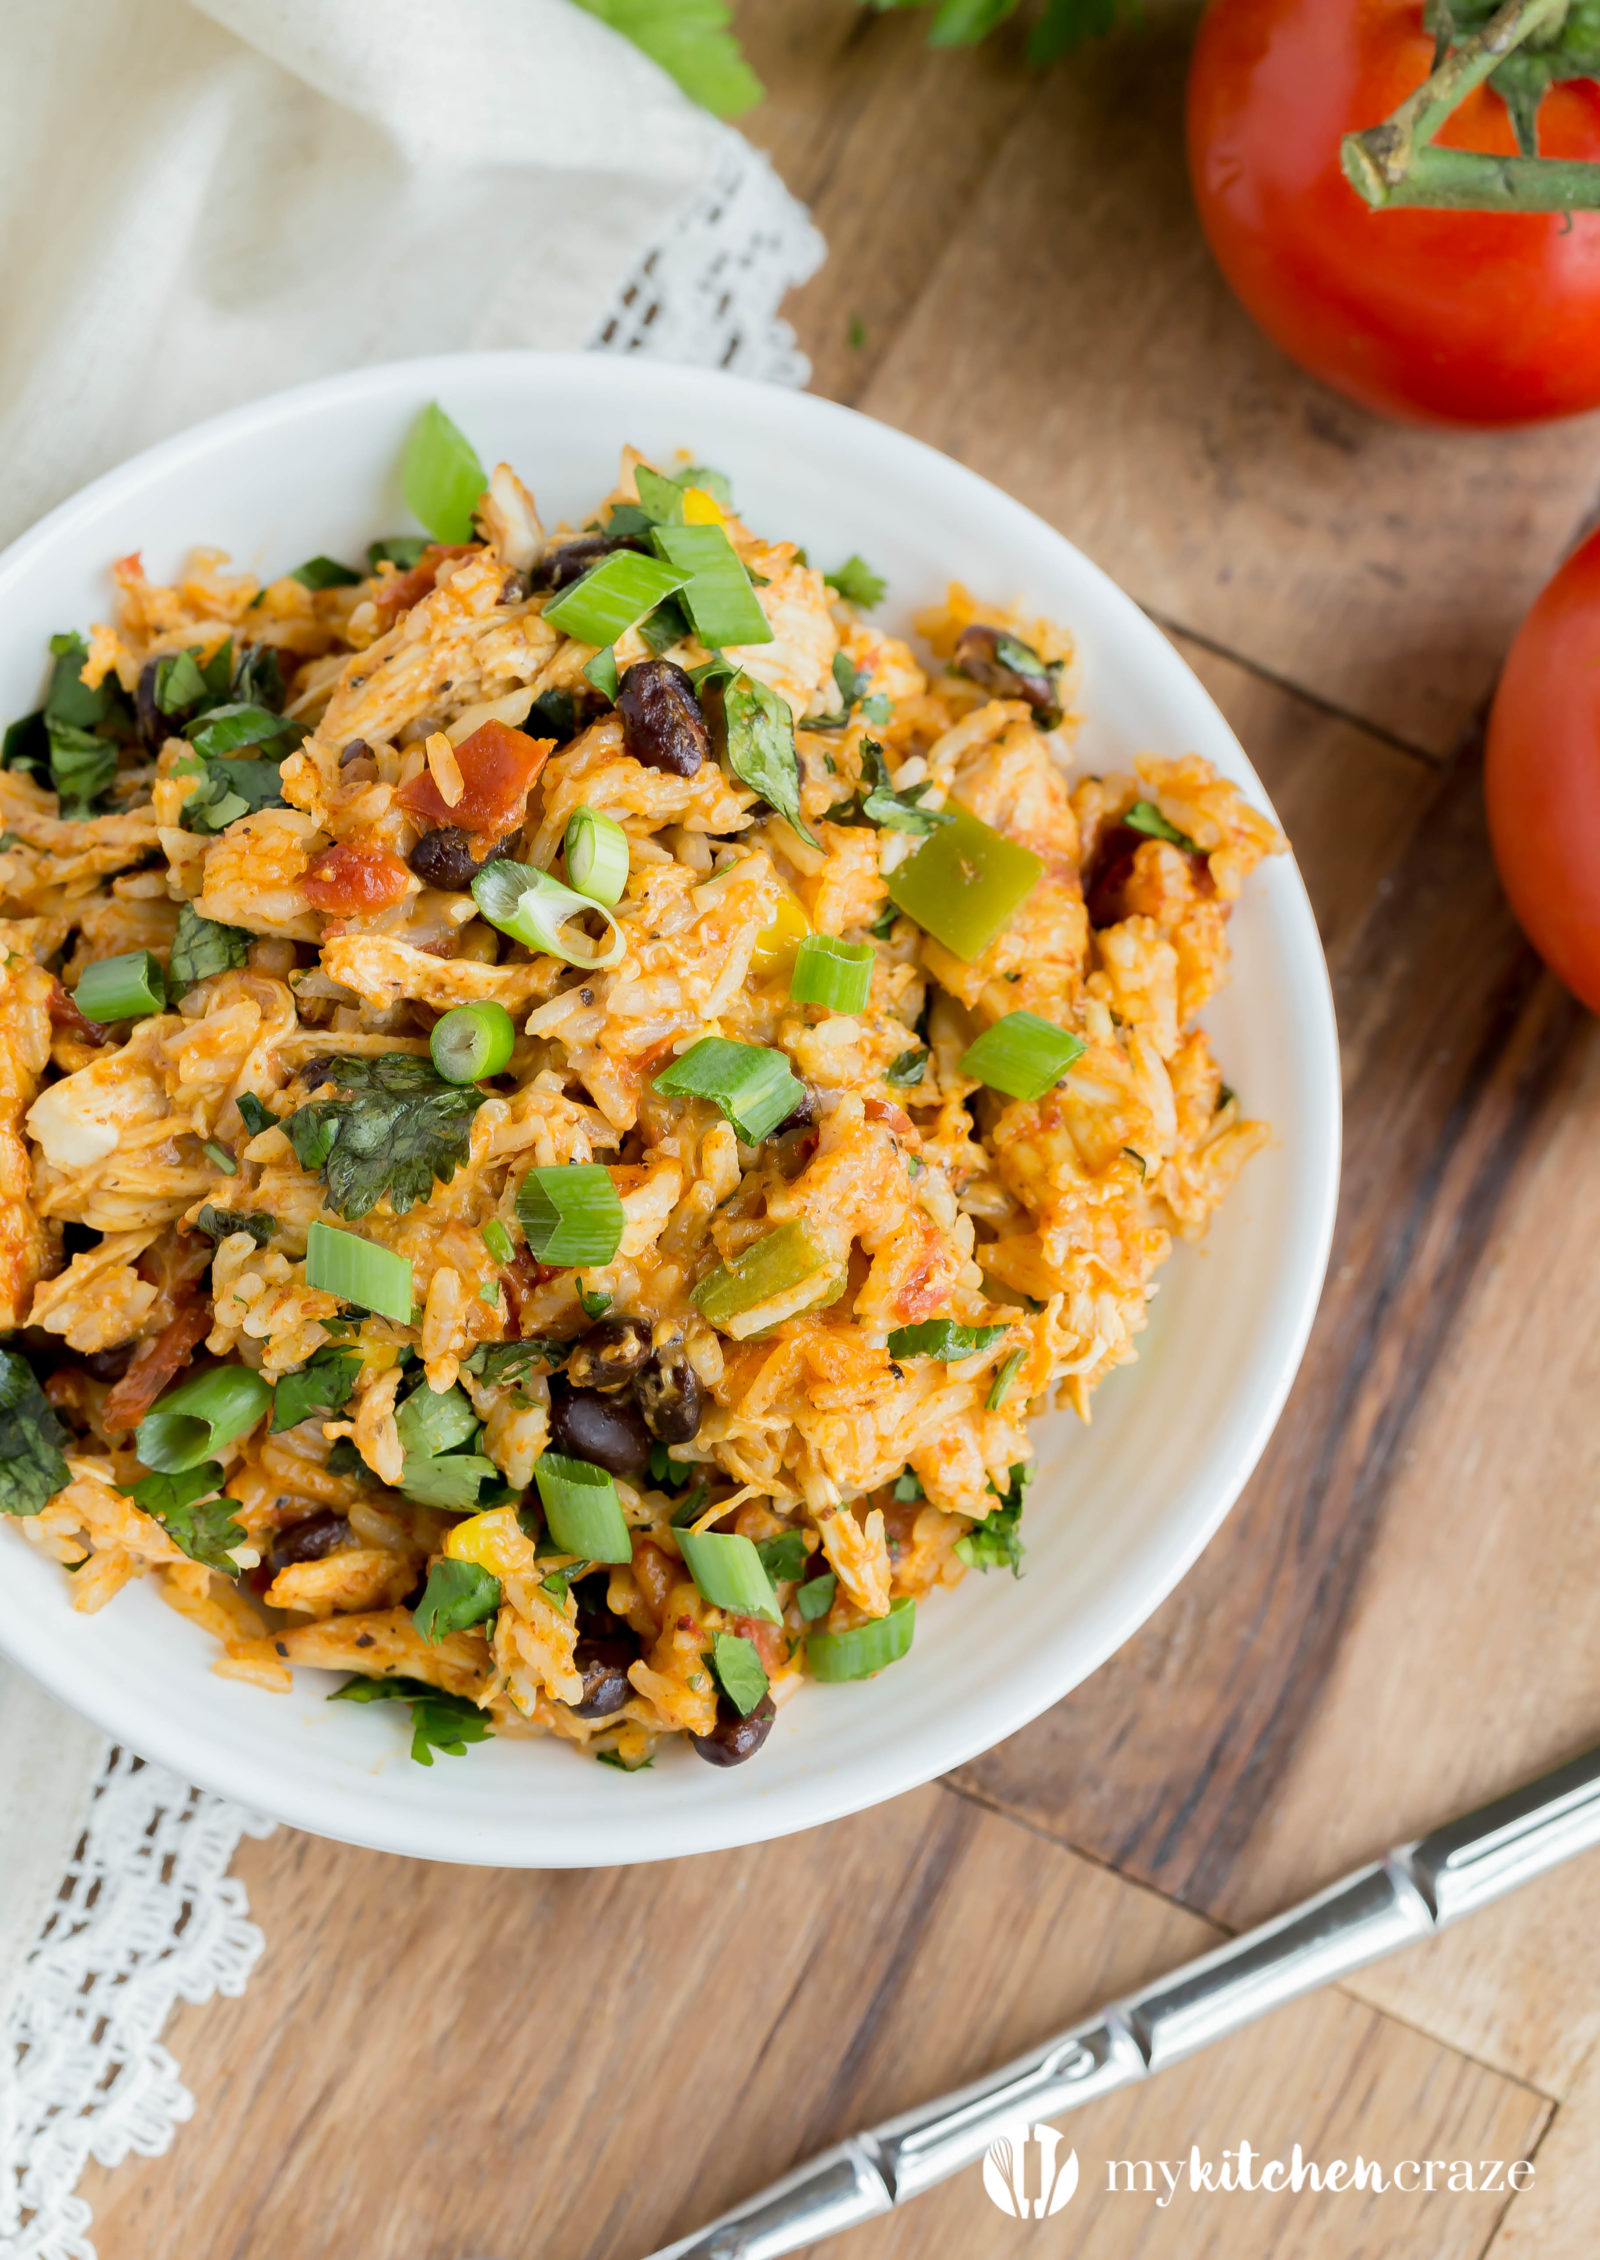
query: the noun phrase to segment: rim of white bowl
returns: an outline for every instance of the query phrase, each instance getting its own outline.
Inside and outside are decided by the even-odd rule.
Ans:
[[[1093,1674],[1174,1590],[1230,1511],[1272,1433],[1302,1360],[1325,1276],[1338,1196],[1342,1120],[1338,1046],[1331,988],[1311,906],[1292,855],[1277,866],[1288,904],[1285,969],[1298,1009],[1297,1035],[1312,1099],[1300,1169],[1304,1202],[1273,1290],[1276,1350],[1236,1396],[1209,1456],[1218,1466],[1204,1506],[1166,1540],[1158,1570],[1123,1574],[1082,1616],[1069,1670],[1047,1648],[1010,1667],[1003,1684],[973,1687],[959,1712],[920,1723],[885,1750],[852,1753],[783,1787],[687,1812],[617,1813],[564,1845],[540,1840],[536,1817],[520,1809],[473,1827],[469,1841],[438,1841],[453,1822],[381,1775],[353,1810],[350,1788],[295,1776],[290,1737],[270,1761],[220,1746],[216,1736],[105,1672],[68,1686],[47,1625],[0,1614],[0,1652],[104,1732],[193,1783],[313,1833],[373,1849],[438,1860],[538,1868],[635,1864],[766,1841],[870,1808],[969,1761],[1022,1727]],[[703,410],[708,395],[760,406],[770,428],[848,455],[862,449],[928,484],[960,492],[1028,544],[1053,543],[1140,645],[1140,667],[1203,708],[1230,742],[1264,809],[1272,803],[1221,711],[1166,637],[1117,584],[1049,523],[974,471],[917,439],[833,401],[711,370],[629,356],[518,351],[445,354],[375,365],[298,385],[229,410],[141,451],[65,500],[0,553],[0,603],[39,555],[113,503],[159,486],[170,474],[249,438],[265,441],[319,407],[352,400],[423,405],[476,369],[525,370],[538,382],[579,379],[590,398],[614,397],[620,412],[643,397]]]

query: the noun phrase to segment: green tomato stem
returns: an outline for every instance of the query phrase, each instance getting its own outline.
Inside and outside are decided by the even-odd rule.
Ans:
[[[1380,125],[1343,138],[1341,164],[1350,186],[1375,210],[1420,207],[1536,212],[1600,207],[1600,164],[1526,156],[1510,157],[1433,146],[1435,135],[1460,105],[1514,51],[1540,34],[1560,31],[1569,0],[1507,0],[1485,27],[1465,41]]]

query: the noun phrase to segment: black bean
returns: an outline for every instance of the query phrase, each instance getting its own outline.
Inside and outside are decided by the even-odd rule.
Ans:
[[[635,1692],[628,1677],[628,1665],[638,1657],[637,1642],[630,1638],[579,1637],[575,1650],[575,1666],[583,1680],[583,1699],[570,1707],[578,1717],[603,1718],[619,1711]]]
[[[625,749],[641,764],[678,777],[692,777],[711,754],[710,733],[692,682],[684,669],[662,658],[633,664],[622,678],[616,705],[622,721]]]
[[[552,1376],[550,1383],[550,1441],[557,1452],[589,1461],[616,1475],[629,1476],[642,1472],[648,1462],[651,1438],[639,1409],[630,1394],[571,1388],[562,1378]]]
[[[122,1377],[132,1360],[137,1345],[131,1341],[89,1354],[84,1358],[84,1367],[92,1379],[98,1382],[113,1383]]]
[[[806,1083],[803,1088],[803,1095],[790,1114],[779,1123],[772,1135],[777,1136],[814,1124],[818,1115],[818,1095],[813,1087]]]
[[[480,860],[473,854],[474,835],[460,827],[442,826],[422,835],[407,858],[410,869],[427,885],[444,891],[466,892],[485,863],[512,855],[517,836],[514,832],[498,843]]]
[[[1042,660],[1017,638],[991,626],[974,624],[962,631],[953,656],[955,668],[1002,698],[1024,700],[1037,710],[1057,711],[1060,692]]]
[[[573,1386],[603,1390],[621,1388],[644,1368],[651,1355],[650,1327],[636,1319],[619,1317],[602,1320],[574,1344],[565,1372]]]
[[[339,758],[339,767],[341,771],[364,759],[372,760],[372,750],[367,741],[359,737],[347,742],[342,749]]]
[[[698,1755],[715,1766],[728,1767],[744,1763],[763,1746],[776,1716],[776,1709],[770,1694],[764,1694],[750,1715],[742,1717],[726,1696],[719,1696],[717,1723],[709,1735],[689,1737]]]
[[[499,594],[499,602],[509,604],[523,601],[530,592],[530,579],[528,574],[520,571],[512,571],[503,582]]]
[[[604,557],[620,549],[643,550],[644,544],[636,536],[584,535],[547,550],[534,570],[532,585],[535,590],[557,592],[570,585]]]
[[[181,720],[165,715],[156,704],[155,693],[156,677],[162,659],[156,658],[146,662],[139,675],[134,696],[135,716],[140,739],[152,754],[157,754],[168,737],[182,735]]]
[[[353,1535],[348,1519],[335,1510],[326,1508],[276,1533],[266,1564],[274,1576],[291,1565],[323,1559],[349,1543]]]
[[[681,1344],[668,1345],[657,1351],[635,1380],[634,1389],[646,1426],[657,1441],[667,1444],[686,1442],[697,1436],[703,1415],[706,1395],[704,1384]]]

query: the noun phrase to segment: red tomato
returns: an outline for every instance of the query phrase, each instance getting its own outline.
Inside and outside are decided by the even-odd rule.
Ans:
[[[438,569],[444,562],[470,553],[481,545],[471,543],[458,545],[429,544],[416,565],[383,583],[374,600],[377,610],[393,619],[433,590]]]
[[[342,917],[384,909],[401,900],[411,880],[404,862],[391,851],[375,843],[343,841],[326,848],[312,860],[303,882],[306,895],[317,908],[330,915]]]
[[[1572,414],[1600,404],[1600,213],[1519,214],[1413,209],[1370,211],[1340,173],[1342,135],[1378,124],[1430,73],[1433,50],[1418,0],[1213,0],[1198,35],[1189,82],[1188,133],[1191,175],[1203,225],[1225,276],[1265,332],[1308,371],[1372,409],[1405,418],[1491,425]],[[1546,156],[1600,160],[1600,86],[1571,80],[1553,88],[1539,110],[1540,150]],[[1485,88],[1463,103],[1438,136],[1442,143],[1509,155],[1516,145],[1503,102]]]
[[[1574,553],[1538,598],[1517,633],[1496,691],[1489,727],[1486,787],[1491,836],[1501,880],[1517,917],[1541,956],[1585,1005],[1600,1011],[1600,536],[1597,532]]]
[[[497,840],[524,820],[528,792],[543,768],[554,741],[538,740],[495,719],[482,724],[455,749],[465,790],[455,806],[446,803],[426,768],[398,793],[399,804],[431,825],[450,826]]]

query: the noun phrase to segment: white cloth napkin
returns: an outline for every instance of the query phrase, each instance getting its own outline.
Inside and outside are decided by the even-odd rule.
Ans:
[[[0,0],[0,541],[128,453],[203,416],[284,385],[364,362],[450,348],[583,345],[635,259],[711,172],[730,137],[621,36],[563,0]],[[81,1825],[103,1741],[0,1665],[0,2019]]]

